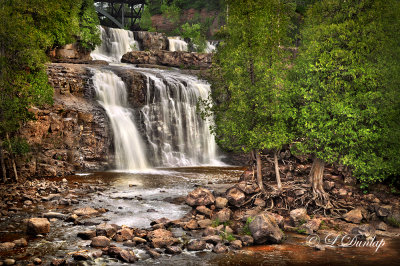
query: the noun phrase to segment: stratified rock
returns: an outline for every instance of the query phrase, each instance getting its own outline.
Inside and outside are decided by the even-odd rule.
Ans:
[[[245,195],[242,191],[237,188],[234,187],[229,189],[226,194],[228,199],[229,203],[237,207],[238,207],[242,206],[245,202]]]
[[[362,221],[363,217],[362,212],[360,208],[357,208],[350,211],[343,216],[343,219],[349,222],[353,223],[358,224]]]
[[[199,206],[203,205],[206,206],[214,203],[215,202],[215,198],[214,197],[210,191],[204,188],[198,187],[200,188],[197,188],[191,192],[190,192],[186,198],[186,203],[191,206]]]
[[[165,248],[165,247],[173,245],[173,244],[178,242],[178,240],[172,236],[172,232],[169,231],[164,229],[158,229],[148,233],[148,238],[151,242],[154,248]]]
[[[249,228],[254,240],[257,244],[270,243],[278,243],[282,241],[283,237],[283,233],[280,229],[273,216],[267,213],[265,213],[256,216],[253,221],[249,224]]]
[[[28,220],[27,227],[27,233],[30,234],[35,235],[42,234],[46,234],[50,232],[50,223],[47,218],[32,218]]]
[[[190,251],[198,251],[206,249],[206,242],[202,240],[194,240],[190,241],[187,245],[187,250]]]
[[[222,209],[226,207],[228,203],[228,200],[225,198],[221,197],[217,197],[216,199],[216,203],[215,204],[216,208]]]
[[[99,236],[92,238],[91,246],[96,247],[106,247],[110,245],[110,239],[104,236]]]
[[[213,252],[214,252],[218,254],[229,252],[227,251],[229,250],[227,246],[226,247],[223,243],[219,243],[213,248]]]
[[[290,212],[290,218],[292,222],[295,226],[298,226],[308,221],[310,218],[307,214],[307,210],[304,208],[297,208],[299,209],[295,209],[291,211]]]
[[[216,216],[215,216],[218,221],[222,223],[229,221],[231,218],[232,212],[229,208],[225,208],[216,213]]]

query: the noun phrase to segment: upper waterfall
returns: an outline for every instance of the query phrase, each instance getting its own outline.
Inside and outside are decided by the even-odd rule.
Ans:
[[[92,50],[91,56],[93,60],[102,60],[110,62],[120,62],[123,55],[128,52],[136,50],[139,50],[139,46],[138,42],[134,39],[134,35],[132,31],[125,30],[121,29],[111,28],[106,28],[100,27],[102,43],[93,51]]]

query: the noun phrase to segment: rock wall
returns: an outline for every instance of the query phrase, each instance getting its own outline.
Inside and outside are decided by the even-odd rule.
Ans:
[[[86,65],[61,64],[49,64],[48,69],[49,81],[54,88],[54,105],[41,108],[34,107],[30,108],[36,119],[27,123],[20,129],[20,135],[27,140],[31,147],[31,151],[26,157],[18,159],[17,166],[21,176],[25,178],[36,176],[61,176],[88,170],[99,170],[110,167],[113,161],[112,138],[108,120],[104,111],[94,99],[94,91],[91,81],[91,71]]]

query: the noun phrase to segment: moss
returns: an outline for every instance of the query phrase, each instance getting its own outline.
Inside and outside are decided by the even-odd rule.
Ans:
[[[395,227],[400,228],[400,221],[393,217],[389,217],[387,220],[387,223],[392,226]]]

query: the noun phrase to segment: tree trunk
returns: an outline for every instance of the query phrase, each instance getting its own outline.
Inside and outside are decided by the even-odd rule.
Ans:
[[[329,201],[329,197],[328,194],[324,191],[323,186],[323,175],[325,166],[325,162],[321,159],[315,158],[311,169],[309,179],[312,185],[313,193],[314,197],[318,199],[322,199],[325,203]]]
[[[6,137],[8,142],[10,152],[10,156],[14,172],[15,177],[15,181],[18,182],[18,175],[15,162],[14,156],[12,152],[12,148],[10,140],[9,135],[10,134],[6,133]]]
[[[260,152],[257,150],[255,150],[256,155],[257,167],[257,181],[260,189],[263,193],[265,191],[264,189],[262,177],[262,166]]]
[[[278,189],[278,190],[282,190],[282,186],[281,181],[279,169],[278,158],[278,152],[280,151],[276,150],[274,153],[274,162],[275,168],[276,178]]]
[[[6,169],[4,160],[2,144],[2,142],[0,139],[0,162],[2,170],[3,182],[6,183],[7,181]]]

